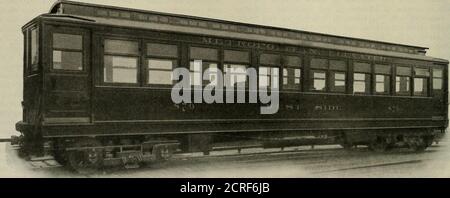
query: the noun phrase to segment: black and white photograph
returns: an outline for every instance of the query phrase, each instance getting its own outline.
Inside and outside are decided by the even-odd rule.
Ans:
[[[450,56],[450,0],[376,0],[372,1],[344,0],[123,0],[22,0],[12,1],[0,0],[0,54],[2,58],[0,77],[0,178],[9,178],[283,178],[450,178],[450,143],[448,134],[448,68]],[[180,185],[180,191],[210,193],[221,190],[265,192],[271,190],[268,183],[226,185],[222,187],[189,185]]]

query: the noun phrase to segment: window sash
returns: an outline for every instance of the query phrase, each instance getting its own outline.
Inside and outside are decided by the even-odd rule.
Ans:
[[[84,57],[83,51],[79,51],[73,50],[74,51],[64,50],[58,50],[54,49],[52,55],[52,69],[55,70],[76,71],[83,71],[84,69]],[[65,59],[71,62],[64,62],[64,57],[68,57],[63,55],[67,55],[71,54],[72,56],[68,56],[71,58],[77,58],[76,60],[74,59]],[[76,57],[75,57],[72,55],[76,55]],[[78,65],[75,64],[79,63],[78,64]]]
[[[200,86],[200,81],[203,87],[211,83],[212,78],[214,75],[214,73],[212,72],[209,77],[210,80],[203,80],[203,75],[206,70],[206,69],[215,70],[219,69],[219,64],[218,62],[208,61],[202,61],[202,65],[198,68],[194,61],[190,61],[190,70],[189,68],[190,74],[190,85],[193,86]]]
[[[249,85],[247,74],[247,70],[249,67],[249,65],[237,64],[228,63],[224,63],[224,71],[225,69],[224,75],[225,73],[224,85],[225,87],[232,86],[237,87],[237,83],[243,82],[245,83],[245,87],[248,87]],[[236,69],[238,69],[237,73],[236,70]]]
[[[283,88],[286,89],[297,89],[301,88],[301,77],[302,69],[301,69],[297,67],[285,67],[283,70]]]
[[[72,50],[82,51],[84,49],[83,42],[83,35],[77,34],[56,33],[55,33],[53,33],[53,49]]]
[[[139,47],[140,43],[138,41],[132,40],[109,39],[108,39],[104,39],[104,54],[107,55],[113,55],[134,56],[140,56],[140,52]]]
[[[390,94],[390,76],[388,75],[377,74],[375,78],[375,93],[378,94],[386,95]],[[382,79],[380,78],[383,77]]]
[[[371,74],[365,73],[354,73],[353,89],[353,93],[356,94],[370,94],[371,92]],[[357,79],[355,76],[358,75],[363,75],[364,79]]]
[[[433,90],[442,90],[443,88],[443,78],[435,78],[437,77],[433,78]]]
[[[428,78],[422,77],[415,77],[414,80],[414,96],[428,96]]]
[[[345,93],[346,91],[346,74],[345,72],[341,72],[333,71],[332,70],[331,75],[332,80],[331,78],[332,83],[330,87],[330,91],[335,92]],[[339,78],[336,77],[339,76]]]
[[[173,59],[151,58],[147,58],[146,60],[147,64],[146,71],[147,76],[147,80],[146,84],[149,85],[155,85],[153,86],[162,85],[173,85],[174,81],[173,80],[173,69],[177,67],[178,67],[178,61],[177,59]],[[155,61],[153,63],[158,64],[169,64],[170,62],[170,69],[168,66],[167,68],[159,65],[155,66],[152,62],[150,61]]]
[[[279,74],[280,70],[279,67],[270,66],[264,65],[266,66],[260,66],[258,70],[258,86],[261,87],[266,87],[266,88],[270,89],[273,87],[275,88],[279,88]],[[273,77],[274,79],[271,78]]]
[[[138,84],[139,82],[139,60],[139,56],[132,56],[112,55],[105,55],[103,59],[104,59],[103,66],[103,81],[104,83],[125,84]],[[124,65],[120,65],[114,66],[114,59],[118,60],[122,59],[122,61],[126,61],[127,58],[130,64],[133,59],[134,61],[134,66]],[[129,70],[134,72],[130,74],[126,74],[125,79],[123,79],[115,80],[115,77],[119,77],[120,74],[124,75],[124,72]],[[115,73],[114,69],[116,69],[123,72],[118,72],[119,74]],[[112,63],[111,64],[108,68],[107,65],[108,63]],[[107,60],[109,57],[111,60]]]
[[[328,83],[327,76],[327,72],[324,70],[311,70],[311,81],[310,90],[313,91],[326,92],[327,90],[327,81]],[[320,75],[315,75],[317,74],[322,74]]]
[[[29,51],[30,55],[29,54],[30,60],[31,61],[27,61],[30,63],[29,67],[31,72],[35,72],[39,70],[39,67],[38,67],[40,60],[39,53],[40,55],[40,45],[39,38],[40,36],[38,27],[31,29],[30,34],[29,32],[30,47]]]
[[[411,77],[409,76],[403,76],[397,75],[396,78],[396,94],[401,95],[411,95],[411,88],[410,90],[411,82]]]
[[[433,90],[436,91],[440,91],[442,90],[444,85],[443,86],[444,78],[444,70],[442,69],[433,69]]]

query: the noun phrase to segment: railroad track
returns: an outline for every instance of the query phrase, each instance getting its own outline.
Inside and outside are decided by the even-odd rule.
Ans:
[[[272,164],[288,162],[302,167],[311,168],[311,173],[319,175],[330,174],[347,171],[384,167],[421,163],[423,159],[410,159],[412,152],[401,151],[397,151],[390,153],[377,154],[369,151],[363,147],[349,151],[337,146],[318,146],[314,149],[306,149],[306,147],[294,147],[283,150],[269,149],[258,149],[252,148],[242,149],[240,153],[235,150],[228,150],[214,151],[209,155],[204,156],[200,153],[186,154],[177,154],[169,161],[157,164],[153,164],[139,168],[126,169],[122,167],[106,168],[103,174],[112,174],[116,173],[120,175],[126,174],[128,170],[136,173],[148,171],[157,170],[172,169],[201,166],[212,164],[227,167],[232,167],[232,169],[247,168],[251,167],[255,168],[267,166]],[[45,157],[43,158],[34,158],[28,161],[32,168],[36,169],[45,170],[62,167],[51,158]],[[381,161],[376,158],[384,159],[389,157],[389,155],[402,156],[407,157],[395,157],[397,160]],[[350,163],[358,158],[366,159],[367,162],[355,163]],[[434,145],[429,149],[437,149],[440,145]]]

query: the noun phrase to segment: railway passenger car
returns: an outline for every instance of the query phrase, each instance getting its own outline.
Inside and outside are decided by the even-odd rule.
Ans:
[[[58,0],[48,13],[40,15],[24,26],[23,120],[16,124],[16,128],[22,135],[20,141],[25,151],[33,155],[42,155],[49,152],[60,162],[78,170],[91,169],[113,164],[123,164],[166,159],[176,152],[202,152],[206,155],[217,146],[235,142],[252,142],[267,148],[336,143],[348,148],[358,145],[367,145],[370,149],[382,151],[398,146],[406,146],[416,150],[423,150],[444,133],[448,123],[448,61],[427,56],[425,47],[414,46],[323,34],[280,28],[180,15]],[[204,103],[174,104],[171,99],[171,89],[176,82],[172,78],[172,69],[181,67],[188,69],[194,74],[208,68],[216,68],[226,73],[227,68],[255,68],[259,73],[259,87],[267,87],[274,83],[279,86],[279,111],[274,114],[260,114],[260,104],[208,104]],[[196,70],[192,65],[194,60],[202,60],[202,70]],[[260,79],[276,76],[279,82],[268,82]]]

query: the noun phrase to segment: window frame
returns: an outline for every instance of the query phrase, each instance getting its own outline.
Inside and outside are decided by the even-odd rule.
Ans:
[[[446,71],[444,66],[435,66],[431,68],[431,75],[430,73],[432,87],[431,91],[434,97],[435,96],[440,97],[444,94],[445,84],[446,84],[445,81],[446,78],[444,77],[446,76],[445,73]],[[435,78],[441,80],[441,89],[436,89],[434,88],[435,86],[434,82]],[[435,77],[434,75],[434,71],[436,70],[441,70],[442,72],[442,76],[440,77]]]
[[[102,85],[114,86],[123,87],[129,86],[136,87],[140,87],[142,83],[142,58],[143,56],[142,43],[140,39],[138,39],[127,37],[117,37],[105,36],[100,39],[101,44],[101,48],[100,65],[101,65],[99,78]],[[132,83],[110,82],[105,82],[104,75],[105,63],[104,58],[105,60],[105,56],[116,56],[120,57],[137,58],[137,63],[136,68],[137,72],[136,79],[136,83]],[[138,44],[138,51],[137,55],[135,54],[130,54],[122,53],[124,54],[114,53],[106,53],[105,50],[105,41],[108,40],[115,40],[133,42],[137,42]]]
[[[220,65],[218,65],[218,69],[221,71],[224,76],[223,76],[224,78],[227,73],[226,68],[227,65],[234,65],[245,66],[247,70],[252,67],[252,51],[247,49],[235,48],[222,48],[224,49],[219,49],[219,53]],[[248,62],[240,61],[231,61],[225,60],[225,51],[236,51],[248,53],[249,57]],[[246,76],[246,83],[245,90],[249,92],[250,87],[249,80],[248,76]],[[223,86],[225,90],[226,88],[226,79],[223,79]],[[259,74],[257,70],[258,75],[257,79],[259,79]]]
[[[159,88],[171,88],[178,81],[176,81],[172,79],[172,85],[162,84],[153,84],[149,83],[150,78],[149,73],[152,70],[162,71],[166,71],[168,70],[156,69],[150,69],[149,66],[149,61],[150,59],[161,60],[166,60],[166,61],[170,60],[175,61],[176,65],[172,67],[172,71],[177,68],[182,67],[181,64],[182,51],[181,44],[176,42],[166,42],[158,40],[143,40],[142,44],[143,48],[142,52],[143,56],[142,60],[143,60],[142,68],[140,70],[142,73],[141,77],[142,79],[142,86],[144,87]],[[148,53],[148,49],[147,45],[149,44],[172,45],[177,47],[177,57],[162,56],[154,55],[149,55]]]
[[[358,95],[365,96],[374,95],[374,76],[375,78],[374,69],[374,65],[372,62],[361,60],[354,59],[352,60],[351,69],[352,75],[351,84],[352,88],[351,93],[353,95]],[[370,79],[369,80],[369,85],[368,89],[369,91],[367,94],[366,92],[362,93],[361,92],[355,93],[354,88],[354,75],[355,73],[368,75]],[[355,63],[368,64],[369,66],[369,71],[355,71]]]
[[[303,91],[304,81],[305,64],[305,60],[304,56],[301,56],[297,54],[285,54],[281,56],[282,60],[280,71],[280,74],[279,79],[280,77],[280,82],[281,90],[286,91],[294,91],[301,92]],[[299,86],[295,88],[289,87],[288,87],[284,84],[284,80],[285,76],[284,75],[284,70],[287,69],[288,73],[287,79],[289,84],[289,69],[293,69],[294,73],[294,86]],[[300,65],[295,66],[291,65],[287,65],[286,61],[287,57],[296,57],[300,59]],[[300,77],[297,77],[300,81],[298,85],[296,83],[295,85],[295,81],[297,78],[295,75],[295,71],[296,69],[300,70]]]
[[[372,95],[372,75],[373,77],[372,73],[368,72],[363,72],[357,71],[359,72],[353,72],[353,86],[352,94],[355,95]],[[365,86],[369,86],[364,88],[369,90],[368,92],[355,92],[355,82],[364,82]],[[365,77],[365,80],[363,81],[360,80],[356,81],[355,80],[355,74],[362,74],[369,78],[368,81]],[[367,82],[369,82],[369,85],[367,85]]]
[[[309,80],[308,78],[309,84],[308,91],[313,92],[321,93],[342,94],[348,94],[349,86],[349,59],[331,57],[317,56],[311,56],[309,59]],[[334,85],[335,81],[334,80],[332,81],[331,75],[337,72],[346,74],[345,75],[345,86],[344,91],[334,91],[330,88],[332,88],[332,82]],[[321,71],[325,72],[325,90],[321,91],[311,89],[314,87],[314,71]],[[325,59],[326,61],[326,68],[316,68],[312,67],[312,63],[313,59]],[[331,68],[331,64],[329,63],[332,61],[341,61],[345,63],[345,70],[335,69],[337,68]]]
[[[51,33],[51,58],[51,65],[50,69],[53,71],[70,72],[82,72],[86,70],[85,57],[85,49],[86,47],[84,42],[85,40],[85,35],[82,33],[69,33],[55,32],[55,31]],[[81,54],[82,61],[81,59],[82,66],[81,64],[82,69],[80,70],[57,69],[54,68],[54,64],[53,60],[54,56],[53,55],[54,51],[68,52],[72,52],[81,53]],[[81,50],[72,49],[60,48],[54,48],[53,38],[54,34],[58,34],[75,35],[81,36]]]
[[[278,80],[278,85],[277,89],[279,90],[283,90],[282,78],[283,78],[282,74],[283,68],[283,59],[285,54],[271,51],[261,51],[258,53],[257,60],[258,64],[257,73],[257,88],[259,89],[261,88],[260,83],[260,68],[262,67],[266,68],[270,68],[269,83],[268,87],[266,85],[267,90],[271,90],[272,88],[272,68],[278,68],[278,76],[277,74]],[[279,57],[278,66],[277,64],[267,63],[261,63],[261,58],[264,54],[277,56]]]
[[[26,48],[23,50],[26,50],[25,54],[26,56],[26,72],[25,72],[28,76],[32,75],[37,74],[41,71],[42,67],[41,67],[43,59],[42,61],[42,55],[41,57],[43,47],[42,46],[42,29],[39,24],[36,23],[26,29],[24,34],[26,42],[25,41]],[[36,48],[37,52],[38,60],[36,64],[36,70],[33,70],[32,57],[32,44],[33,46],[32,37],[32,31],[36,29],[37,36],[36,34],[37,44],[38,44]]]
[[[309,81],[310,81],[309,91],[314,92],[323,93],[327,93],[329,88],[329,84],[328,86],[329,81],[329,77],[328,70],[323,69],[319,69],[313,68],[311,69],[310,70],[310,77]],[[316,78],[314,77],[314,73],[317,72],[323,72],[325,75],[326,76],[322,79],[325,80],[325,86],[324,90],[313,90],[314,86],[314,82]]]
[[[329,58],[328,61],[328,75],[329,81],[328,90],[330,93],[334,93],[345,94],[348,92],[348,83],[349,79],[348,74],[349,68],[349,64],[347,60],[343,59]],[[332,74],[336,74],[337,73],[344,73],[344,78],[345,76],[344,83],[345,83],[344,87],[344,91],[336,91],[332,90],[333,84],[335,84],[336,80],[335,77],[332,82]],[[345,64],[345,71],[333,68],[331,68],[331,61],[343,61]]]
[[[191,62],[193,62],[196,60],[192,58],[191,57],[191,48],[205,48],[217,50],[217,60],[213,60],[209,59],[205,60],[202,60],[202,68],[201,75],[200,75],[202,78],[202,89],[207,86],[208,83],[205,84],[205,82],[207,81],[203,80],[203,75],[205,71],[203,68],[203,63],[210,63],[217,64],[217,68],[221,70],[223,73],[223,67],[222,62],[223,64],[223,60],[222,56],[223,52],[222,48],[214,46],[208,45],[209,46],[192,44],[187,46],[187,68],[191,77],[194,71],[191,70]],[[192,81],[192,79],[190,79],[190,86],[193,90],[195,87],[195,86],[199,86],[191,83]]]
[[[90,70],[90,52],[89,54],[90,48],[89,50],[90,42],[90,37],[87,30],[79,28],[66,27],[62,28],[56,27],[51,27],[51,28],[48,35],[47,34],[48,43],[50,47],[48,48],[49,58],[48,62],[50,63],[48,68],[50,72],[55,73],[71,73],[73,74],[77,73],[87,74]],[[53,47],[53,34],[61,34],[78,35],[82,36],[82,50],[73,50],[67,49],[67,51],[72,52],[81,52],[82,54],[82,61],[81,59],[82,66],[82,70],[74,70],[54,69],[53,66],[53,51],[55,50]],[[63,50],[58,50],[61,51],[65,51]]]
[[[431,67],[427,66],[414,66],[413,69],[413,75],[412,80],[413,78],[412,85],[412,92],[414,97],[430,97],[431,90],[430,89],[431,85],[430,81],[432,78],[432,74]],[[424,95],[417,95],[415,89],[415,84],[416,78],[421,78],[426,80],[427,85],[426,87],[427,89]],[[424,75],[419,75],[416,73],[416,69],[424,69],[428,71],[428,76]]]
[[[395,70],[395,74],[394,78],[395,82],[394,87],[394,92],[395,96],[413,96],[413,85],[412,81],[414,80],[413,75],[414,68],[410,65],[403,65],[397,64],[394,66]],[[409,92],[408,94],[401,92],[397,92],[397,77],[408,77],[409,79]],[[410,69],[410,73],[409,76],[401,74],[398,74],[398,67],[406,67]]]
[[[372,72],[373,70],[372,81],[373,85],[372,86],[372,94],[376,96],[391,96],[393,95],[392,91],[393,81],[393,70],[394,66],[392,64],[388,63],[378,62],[376,62],[372,64]],[[382,75],[389,80],[388,92],[387,93],[383,92],[384,93],[377,92],[376,88],[377,86],[377,79],[376,79],[378,75]],[[389,66],[389,74],[384,73],[376,71],[376,66],[379,65]]]

